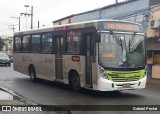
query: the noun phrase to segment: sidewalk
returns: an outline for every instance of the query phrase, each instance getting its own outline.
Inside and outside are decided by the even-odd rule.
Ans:
[[[24,96],[19,95],[12,91],[6,88],[0,86],[0,105],[38,105],[38,104],[28,99],[23,97]]]
[[[14,108],[12,107],[20,106],[20,108],[24,106],[24,107],[27,106],[36,107],[37,105],[37,108],[39,104],[36,103],[32,101],[31,100],[24,97],[8,89],[4,88],[0,86],[0,114],[11,114],[9,113],[18,114],[23,114],[21,113],[26,114],[57,114],[56,112],[50,111],[28,111],[28,112],[21,109],[18,110],[18,108]],[[9,110],[8,108],[9,106]]]
[[[160,85],[160,79],[149,79],[148,77],[147,82],[147,84],[158,85]]]

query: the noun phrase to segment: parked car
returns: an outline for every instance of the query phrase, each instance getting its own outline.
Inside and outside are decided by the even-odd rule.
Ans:
[[[6,65],[7,66],[11,66],[11,60],[6,53],[0,53],[0,64]]]
[[[13,62],[13,56],[12,55],[8,55],[8,57],[9,57],[11,62]]]

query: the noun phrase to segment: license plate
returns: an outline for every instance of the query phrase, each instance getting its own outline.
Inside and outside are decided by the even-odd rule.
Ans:
[[[130,88],[131,86],[131,84],[129,83],[125,83],[127,84],[123,84],[123,88]]]

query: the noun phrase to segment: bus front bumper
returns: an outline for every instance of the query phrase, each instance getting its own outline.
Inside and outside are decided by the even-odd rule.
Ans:
[[[98,79],[97,86],[97,90],[100,91],[112,91],[127,90],[141,89],[145,88],[146,84],[147,76],[146,76],[141,79],[137,81],[125,82],[115,82],[105,79],[101,77]]]

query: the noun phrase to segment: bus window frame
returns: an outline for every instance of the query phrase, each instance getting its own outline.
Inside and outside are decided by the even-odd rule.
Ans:
[[[53,36],[53,32],[43,32],[42,34],[41,32],[41,53],[44,54],[55,54],[55,52],[53,50],[53,43],[54,39]],[[42,49],[43,51],[43,47],[42,43],[43,39],[42,36],[45,34],[49,34],[47,33],[51,34],[52,40],[51,44],[52,43],[51,49],[52,47],[51,52],[43,52]]]
[[[13,43],[13,52],[16,53],[21,53],[22,51],[22,35],[16,35],[18,36],[14,36]],[[15,50],[16,44],[16,39],[15,41],[16,37],[20,37],[21,41],[20,45],[21,47],[20,46],[20,51]]]
[[[26,35],[22,35],[21,38],[21,45],[22,47],[21,52],[24,53],[30,53],[31,51],[31,34],[24,34]],[[28,45],[29,43],[29,50],[28,51],[24,51],[23,48],[23,37],[26,36],[30,36],[29,41]]]
[[[55,54],[55,51],[52,49],[52,51],[50,53],[46,53],[42,52],[42,35],[47,33],[51,33],[52,35],[52,48],[54,47],[56,47],[56,45],[54,43],[54,36],[60,35],[63,36],[64,42],[62,49],[63,47],[63,54],[66,55],[86,55],[83,52],[83,34],[86,33],[96,33],[97,31],[96,27],[88,27],[86,28],[79,28],[75,29],[63,30],[53,31],[39,32],[31,33],[16,35],[14,37],[14,47],[15,45],[15,37],[16,37],[20,36],[21,38],[21,47],[22,49],[23,44],[22,46],[23,42],[23,37],[29,35],[30,35],[30,40],[29,44],[30,46],[30,50],[28,51],[24,51],[21,49],[21,51],[13,51],[17,53],[19,52],[20,53],[35,53],[39,54],[37,53],[44,54]],[[69,53],[66,52],[66,47],[67,37],[67,33],[71,31],[77,31],[81,32],[80,48],[80,52],[79,54]],[[41,39],[40,37],[40,50],[41,51],[37,52],[32,51],[32,35],[40,35]]]
[[[33,53],[41,53],[42,51],[42,41],[41,43],[42,39],[42,34],[40,33],[35,33],[33,34],[29,34],[31,35],[30,40],[30,52]],[[38,51],[33,51],[32,48],[32,40],[33,36],[32,38],[33,35],[40,35],[40,50]]]
[[[64,30],[60,30],[62,31],[52,31],[52,54],[56,54],[56,47],[57,49],[56,44],[57,46],[56,41],[56,36],[63,36],[63,40],[62,53],[64,56],[65,52],[65,46],[66,40],[65,42],[66,38],[66,31]],[[55,49],[53,52],[53,47]],[[53,41],[54,41],[54,42],[53,43]],[[53,44],[54,44],[54,45],[53,46]]]
[[[89,27],[85,28],[81,28],[75,29],[70,29],[65,31],[64,45],[64,50],[65,48],[64,53],[64,55],[83,55],[84,57],[85,54],[83,50],[83,41],[84,43],[83,38],[83,34],[88,33],[97,33],[97,31],[96,27]],[[67,46],[66,48],[67,44],[66,46],[67,40],[67,33],[71,31],[80,31],[81,33],[80,47],[80,53],[79,54],[67,53]]]
[[[69,55],[81,55],[82,51],[82,42],[83,34],[81,30],[79,29],[74,29],[66,31],[65,35],[64,46],[64,54]],[[70,32],[77,32],[77,31],[81,33],[80,39],[79,44],[80,42],[79,47],[79,53],[68,53],[67,50],[67,34]]]

